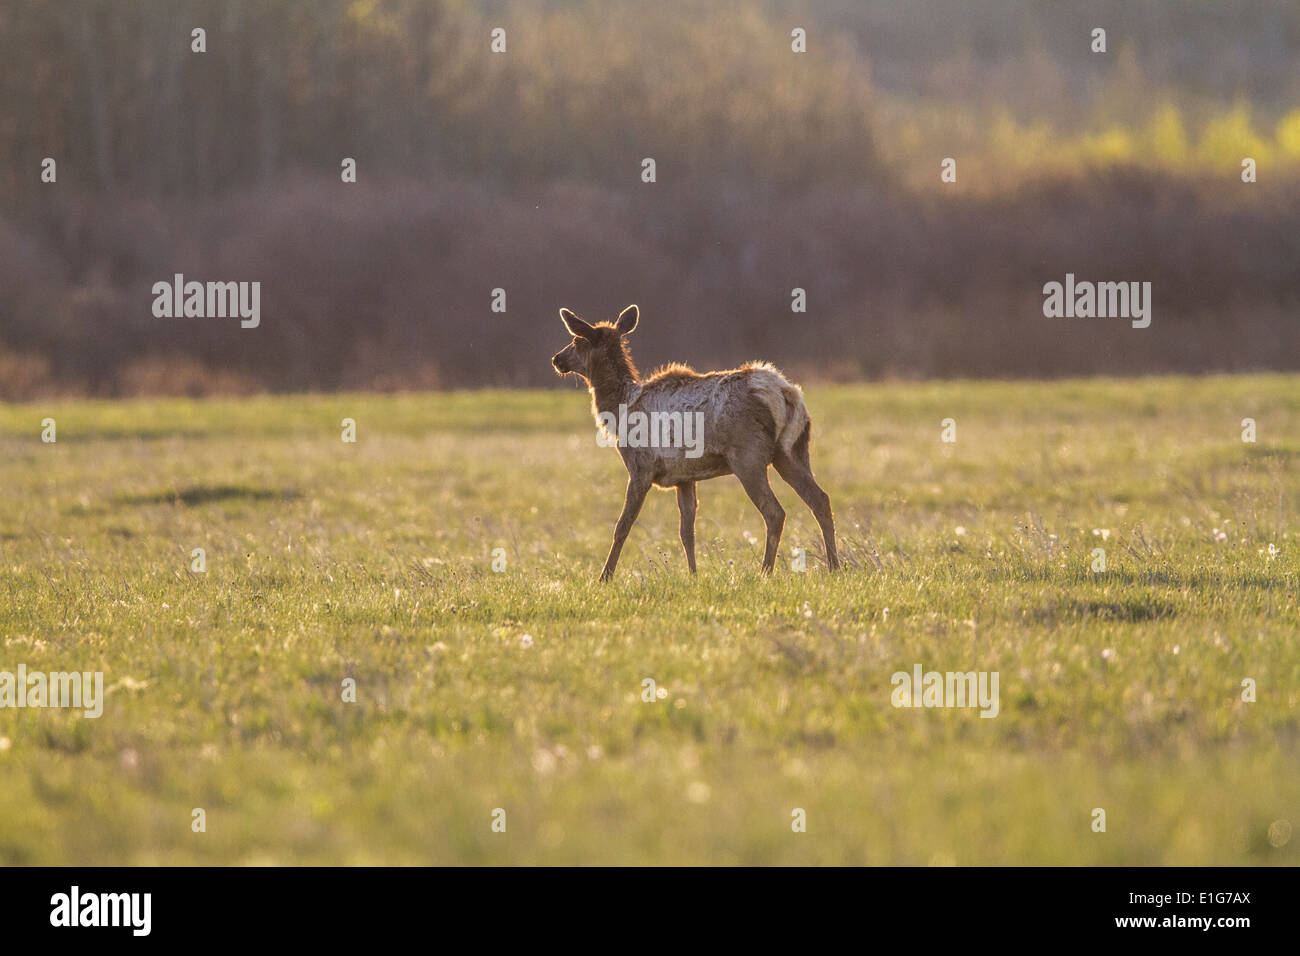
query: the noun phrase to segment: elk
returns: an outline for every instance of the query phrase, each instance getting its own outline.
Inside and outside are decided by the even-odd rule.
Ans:
[[[679,533],[691,574],[696,572],[694,541],[698,481],[734,473],[765,520],[766,536],[762,573],[770,574],[774,567],[786,514],[768,483],[769,464],[793,488],[815,516],[823,536],[827,566],[831,572],[839,567],[830,498],[813,477],[809,453],[811,422],[799,388],[768,363],[752,362],[735,369],[700,374],[685,365],[671,364],[643,379],[634,365],[625,338],[638,326],[639,310],[635,303],[622,311],[615,322],[587,323],[569,309],[560,309],[560,317],[574,340],[551,360],[558,375],[577,374],[589,387],[593,413],[605,439],[611,439],[611,423],[618,422],[616,444],[629,475],[622,512],[615,526],[612,545],[599,579],[607,582],[613,575],[623,546],[651,486],[676,490],[680,516]],[[637,413],[654,421],[671,423],[652,438],[670,437],[675,423],[679,440],[692,420],[700,424],[700,444],[689,449],[680,442],[625,440],[624,423]]]

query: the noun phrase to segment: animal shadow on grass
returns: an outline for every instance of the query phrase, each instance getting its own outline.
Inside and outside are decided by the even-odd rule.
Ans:
[[[123,504],[134,505],[172,504],[190,507],[217,502],[233,500],[250,501],[288,501],[300,498],[302,494],[295,489],[272,489],[233,485],[200,485],[179,489],[173,489],[140,495],[124,496],[119,499]]]

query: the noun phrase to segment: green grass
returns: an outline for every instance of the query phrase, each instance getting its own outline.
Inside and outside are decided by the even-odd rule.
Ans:
[[[818,564],[816,526],[791,490],[773,478],[789,516],[777,575],[758,576],[763,523],[732,477],[701,484],[700,575],[687,576],[670,493],[651,495],[611,585],[596,584],[626,477],[614,450],[597,448],[585,394],[570,390],[398,396],[294,396],[235,401],[51,402],[0,409],[0,670],[102,670],[112,690],[97,721],[56,709],[0,709],[0,864],[393,863],[1300,864],[1300,842],[1278,820],[1300,827],[1300,538],[1300,377],[1243,376],[1040,384],[966,383],[809,388],[815,470],[834,501],[847,569],[832,577]],[[927,669],[998,671],[1002,713],[891,707],[891,675],[919,663]],[[812,551],[807,574],[788,569],[793,546]],[[340,442],[341,418],[357,420],[358,443]],[[57,419],[57,444],[40,442],[42,418]],[[957,444],[940,442],[941,419],[957,420]],[[1241,442],[1242,418],[1257,419],[1258,443]],[[194,547],[207,550],[207,573],[189,571]],[[649,704],[640,699],[645,677],[666,693]],[[1093,548],[1106,548],[1107,572],[1090,571]],[[807,811],[807,833],[791,832],[793,808]],[[1107,810],[1107,833],[1091,831],[1094,807]],[[1241,701],[1242,679],[1257,681],[1258,701]],[[207,832],[190,831],[195,807],[207,811]],[[341,700],[345,677],[357,680],[357,703]],[[507,810],[506,833],[490,829],[496,807]],[[508,569],[491,570],[499,546]]]

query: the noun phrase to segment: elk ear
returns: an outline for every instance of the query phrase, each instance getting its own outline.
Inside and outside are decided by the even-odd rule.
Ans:
[[[639,318],[639,309],[636,304],[630,305],[621,312],[616,323],[616,329],[620,335],[625,335],[629,334],[636,328]]]
[[[573,311],[563,307],[560,311],[560,316],[569,332],[575,336],[590,339],[595,329],[579,317]]]

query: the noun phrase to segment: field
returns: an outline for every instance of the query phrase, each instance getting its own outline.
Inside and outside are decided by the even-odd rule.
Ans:
[[[846,571],[826,575],[812,516],[774,475],[773,486],[789,514],[777,575],[759,577],[763,523],[732,477],[700,485],[699,576],[687,576],[671,494],[651,494],[611,585],[596,584],[626,479],[614,449],[597,448],[585,393],[574,390],[0,405],[0,670],[102,670],[109,693],[100,719],[55,709],[0,709],[0,864],[390,863],[1300,864],[1300,606],[1300,376],[1256,376],[1075,382],[898,384],[809,388],[814,467],[836,510]],[[999,672],[1000,712],[892,707],[891,674],[925,670]],[[808,549],[807,573],[790,570],[793,547]],[[57,442],[41,442],[42,419],[56,419]],[[1242,419],[1255,419],[1259,440],[1242,442]],[[356,420],[356,443],[341,441],[342,419]],[[956,443],[940,441],[943,419],[955,419]],[[193,548],[205,549],[206,571],[191,571]],[[1093,832],[1094,807],[1106,810],[1106,832]],[[806,811],[806,832],[792,832],[794,808]],[[1094,548],[1105,549],[1106,571],[1093,572]],[[344,679],[356,680],[356,702],[343,701]],[[192,830],[193,809],[205,810],[206,831]]]

